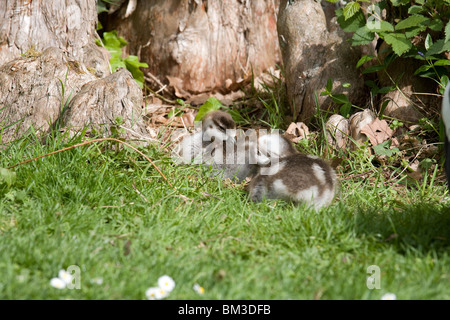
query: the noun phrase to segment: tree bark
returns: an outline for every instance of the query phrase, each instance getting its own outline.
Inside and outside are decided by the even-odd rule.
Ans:
[[[127,5],[123,7],[110,17],[107,29],[114,29],[130,43],[127,47],[130,54],[138,55],[140,60],[149,63],[148,71],[167,84],[170,76],[173,86],[178,86],[178,92],[182,95],[184,91],[193,94],[214,91],[227,92],[238,88],[242,81],[251,77],[253,72],[255,76],[280,61],[276,24],[276,16],[279,0],[226,1],[188,0],[156,0],[154,1],[138,1],[135,11],[126,19]]]
[[[82,62],[88,67],[95,69],[97,76],[103,77],[109,74],[109,60],[107,52],[103,49],[95,45],[97,17],[96,0],[68,0],[54,1],[32,0],[1,0],[0,11],[0,65],[18,57],[29,50],[43,51],[49,47],[57,47],[67,52],[75,59]]]
[[[141,89],[127,70],[120,70],[109,76],[109,56],[105,55],[103,49],[95,44],[97,16],[96,0],[32,1],[8,1],[4,5],[0,5],[0,145],[22,136],[32,127],[39,136],[48,132],[52,127],[81,128],[87,125],[98,129],[98,125],[102,125],[100,132],[110,136],[113,125],[118,127],[118,116],[125,131],[121,137],[130,138],[146,138],[146,129],[142,117],[143,98]]]

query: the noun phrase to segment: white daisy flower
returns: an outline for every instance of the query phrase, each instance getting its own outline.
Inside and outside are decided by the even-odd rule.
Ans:
[[[381,298],[381,300],[396,300],[396,295],[393,293],[388,293],[384,294]]]
[[[145,294],[148,300],[159,300],[163,298],[164,298],[161,288],[157,287],[150,287],[152,288],[148,288],[145,292]]]
[[[60,289],[64,289],[66,287],[67,283],[63,280],[60,278],[52,278],[50,281],[50,285],[55,288]]]
[[[203,287],[202,287],[197,283],[193,285],[194,292],[195,290],[198,294],[203,295],[205,291]]]
[[[162,275],[158,280],[158,284],[159,288],[163,289],[165,292],[169,293],[173,290],[175,286],[175,282],[174,281],[171,277],[167,275]]]
[[[71,283],[73,279],[73,276],[65,270],[63,269],[61,269],[58,274],[58,277],[62,280],[67,284]]]

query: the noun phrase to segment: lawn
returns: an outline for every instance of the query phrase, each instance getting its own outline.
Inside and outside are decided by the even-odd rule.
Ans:
[[[330,207],[317,212],[283,201],[267,200],[261,203],[250,203],[242,186],[209,177],[207,168],[174,165],[167,151],[155,145],[140,148],[155,164],[167,178],[168,183],[146,159],[127,147],[115,152],[111,143],[101,142],[76,148],[21,165],[10,170],[17,175],[12,183],[0,182],[0,299],[146,299],[145,290],[156,285],[160,276],[169,275],[175,282],[175,288],[166,299],[378,299],[387,293],[394,293],[398,299],[450,299],[450,200],[440,167],[424,181],[414,183],[404,179],[388,180],[381,167],[375,168],[362,157],[346,160],[353,161],[354,168],[338,171],[341,179],[340,195]],[[7,146],[0,151],[0,167],[4,167],[82,142],[81,138],[51,137],[42,145],[31,135]],[[79,268],[80,289],[59,289],[50,285],[50,280],[71,265]],[[370,266],[379,267],[379,288],[369,289]],[[195,283],[205,288],[201,295],[193,289]],[[363,175],[370,166],[370,174]]]

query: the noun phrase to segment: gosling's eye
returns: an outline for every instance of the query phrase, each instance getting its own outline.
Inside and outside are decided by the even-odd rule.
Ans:
[[[221,126],[218,126],[218,129],[223,132],[225,132],[226,131],[225,127]]]

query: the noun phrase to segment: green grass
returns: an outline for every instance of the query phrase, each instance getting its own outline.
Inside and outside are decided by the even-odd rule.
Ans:
[[[428,180],[426,185],[415,184],[405,185],[386,180],[381,172],[359,156],[360,173],[371,167],[372,171],[367,179],[346,179],[348,172],[343,176],[340,197],[328,208],[316,213],[283,201],[250,202],[241,186],[234,186],[208,176],[206,169],[174,165],[169,156],[154,145],[140,149],[151,158],[175,187],[171,188],[150,164],[137,154],[126,148],[117,153],[110,149],[110,144],[102,143],[74,149],[10,169],[18,174],[12,186],[0,183],[0,299],[145,299],[145,289],[156,285],[158,277],[167,274],[175,280],[177,286],[167,299],[379,299],[386,292],[396,293],[398,299],[450,299],[450,203],[446,184]],[[79,143],[80,137],[69,139],[59,136],[48,139],[44,146],[31,137],[18,140],[0,151],[0,167],[6,167],[27,159]],[[69,265],[78,265],[81,271],[81,289],[57,289],[50,286],[50,280]],[[381,272],[381,289],[369,290],[366,285],[370,265],[379,265]],[[206,289],[201,297],[192,288],[196,282]],[[96,284],[93,280],[102,277],[103,284]]]

